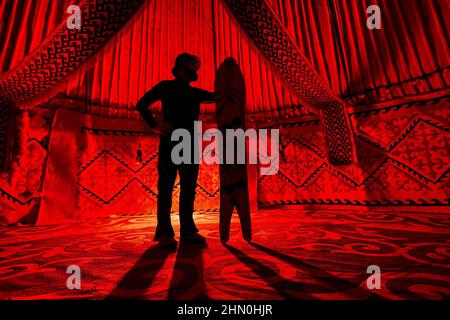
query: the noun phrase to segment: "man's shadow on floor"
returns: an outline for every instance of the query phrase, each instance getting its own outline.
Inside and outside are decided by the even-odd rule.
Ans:
[[[182,299],[197,300],[204,300],[209,299],[206,292],[204,273],[204,269],[203,250],[207,247],[207,243],[203,244],[188,242],[180,242],[174,267],[174,271],[170,285],[167,299],[170,300]]]
[[[168,256],[176,251],[176,246],[170,247],[163,247],[155,245],[147,249],[134,265],[116,285],[116,286],[105,299],[141,299],[145,296],[147,289],[151,287],[156,276],[163,266]],[[128,295],[125,291],[130,290]]]
[[[363,275],[354,282],[340,278],[313,265],[307,263],[297,258],[285,254],[253,242],[249,242],[252,246],[266,254],[282,261],[302,271],[308,272],[311,277],[318,282],[314,283],[302,283],[299,281],[294,281],[285,278],[279,275],[277,270],[274,270],[239,250],[226,244],[223,245],[239,260],[248,267],[271,287],[276,291],[279,296],[285,299],[318,299],[311,294],[318,293],[324,294],[350,290],[358,287],[359,283],[365,279]],[[375,299],[381,299],[383,298],[367,289],[359,288],[352,295],[353,298],[364,298],[363,294],[370,293],[370,298]],[[352,294],[348,292],[344,294]]]
[[[255,243],[250,243],[253,247],[302,271],[308,273],[318,283],[303,283],[285,278],[278,274],[278,271],[249,256],[240,250],[225,244],[225,248],[240,261],[252,270],[256,274],[281,297],[285,299],[299,299],[299,295],[303,299],[318,299],[310,294],[317,293],[326,294],[354,289],[352,298],[360,298],[370,290],[362,288],[357,288],[359,283],[365,279],[363,274],[357,281],[351,281],[340,278],[313,265],[307,263],[299,259]],[[209,299],[205,285],[204,272],[203,249],[207,246],[188,242],[179,244],[172,278],[168,293],[167,299]],[[157,274],[161,269],[168,256],[176,251],[176,247],[165,248],[156,245],[147,249],[137,262],[125,275],[105,299],[143,299],[147,291],[152,285]],[[382,298],[370,291],[370,298]]]
[[[152,286],[156,276],[163,266],[169,255],[177,252],[173,275],[168,293],[167,299],[177,299],[196,286],[193,299],[207,299],[205,287],[203,267],[204,268],[202,251],[207,246],[194,243],[182,242],[178,246],[168,247],[163,247],[155,245],[147,249],[144,253],[134,265],[117,284],[115,288],[104,299],[143,299],[147,293],[148,289]]]

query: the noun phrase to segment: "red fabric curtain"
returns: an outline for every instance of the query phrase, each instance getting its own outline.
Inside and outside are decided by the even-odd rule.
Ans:
[[[300,114],[298,106],[301,102],[286,89],[271,70],[269,64],[262,55],[254,46],[220,1],[202,0],[198,1],[186,0],[150,0],[144,4],[147,8],[134,20],[133,25],[114,39],[115,44],[92,70],[78,75],[76,79],[68,84],[66,92],[67,96],[83,102],[87,99],[92,105],[88,106],[88,112],[112,116],[135,117],[134,105],[141,96],[160,80],[174,77],[170,73],[176,55],[185,51],[198,55],[202,62],[198,82],[194,85],[213,91],[215,72],[219,63],[229,56],[236,58],[244,72],[247,88],[247,107],[249,112],[271,119],[277,110],[272,110],[271,106],[287,107],[296,105],[296,114]],[[202,112],[213,112],[215,106],[205,105]],[[101,106],[114,106],[107,108]]]
[[[42,43],[56,28],[61,23],[63,23],[66,13],[67,7],[72,4],[78,4],[80,1],[62,0],[2,0],[0,3],[0,75],[13,68],[19,64],[22,60]]]
[[[229,12],[221,0],[146,0],[143,5],[146,9],[139,12],[129,28],[125,29],[112,39],[112,44],[95,66],[86,72],[80,72],[67,85],[65,95],[88,106],[85,111],[109,116],[136,117],[134,106],[138,98],[160,80],[170,78],[170,69],[177,54],[187,51],[198,55],[203,62],[197,86],[212,90],[215,70],[222,59],[230,55],[235,57],[243,70],[248,88],[248,111],[261,120],[296,117],[302,114],[299,99],[292,95]],[[394,0],[390,1],[348,0],[267,0],[301,50],[336,94],[346,97],[418,78],[426,79],[420,83],[400,87],[399,95],[412,95],[447,88],[450,81],[449,35],[450,31],[450,3],[446,0]],[[34,50],[38,50],[40,45],[65,20],[67,6],[78,2],[63,0],[47,1],[43,0],[5,1],[0,2],[0,71],[4,73],[15,66]],[[382,30],[370,30],[366,29],[367,7],[371,4],[377,4],[381,7]],[[204,107],[203,113],[214,110],[212,105]]]
[[[441,89],[450,86],[450,73],[443,71],[450,68],[450,2],[446,0],[393,0],[389,1],[375,0],[309,0],[305,1],[291,0],[267,0],[300,48],[335,93],[345,96],[354,95],[378,87],[386,86],[429,75],[428,82],[429,90]],[[381,30],[370,30],[365,26],[368,15],[366,11],[369,6],[376,4],[381,8]],[[422,92],[406,91],[406,95]]]

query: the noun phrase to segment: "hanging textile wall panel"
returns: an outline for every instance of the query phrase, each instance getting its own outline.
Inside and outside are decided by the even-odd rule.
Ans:
[[[148,129],[145,123],[140,121],[120,119],[107,119],[103,117],[88,115],[68,110],[60,109],[56,113],[52,128],[40,209],[37,224],[52,224],[67,221],[105,216],[131,214],[156,213],[157,189],[157,163],[159,138],[148,134]],[[219,178],[217,165],[201,165],[197,187],[195,210],[206,210],[213,211],[219,209]],[[179,185],[177,180],[173,196],[172,211],[178,211]]]
[[[43,175],[47,157],[47,153],[48,139],[50,131],[50,124],[47,120],[52,117],[46,108],[40,108],[32,111],[25,111],[15,112],[11,115],[14,118],[7,121],[8,125],[14,124],[12,134],[2,136],[2,138],[12,138],[9,142],[13,144],[8,153],[9,162],[6,170],[0,172],[0,224],[10,224],[19,222],[26,223],[35,223],[38,211],[40,199]]]
[[[12,162],[13,146],[13,142],[15,134],[15,108],[14,103],[11,102],[0,105],[0,170],[7,171]]]
[[[450,120],[450,96],[439,99],[396,106],[385,109],[375,109],[351,114],[351,120],[355,128],[355,142],[360,161],[356,170],[351,166],[332,167],[325,158],[326,151],[319,121],[301,122],[280,128],[282,135],[286,137],[280,149],[280,169],[277,175],[260,177],[259,182],[259,202],[261,206],[277,204],[342,204],[380,206],[385,205],[450,206]]]

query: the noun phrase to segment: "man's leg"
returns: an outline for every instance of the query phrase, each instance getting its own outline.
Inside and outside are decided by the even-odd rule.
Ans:
[[[234,203],[230,191],[221,190],[220,193],[220,223],[219,221],[220,238],[223,243],[225,243],[229,240],[230,230],[230,225],[233,211],[234,207]]]
[[[158,161],[158,188],[157,211],[157,216],[158,222],[154,239],[155,242],[162,236],[166,238],[174,238],[174,231],[171,222],[170,212],[172,204],[172,194],[177,172],[176,166],[171,163],[170,158],[166,160],[165,152],[160,149],[160,153]]]
[[[199,166],[196,164],[184,164],[179,166],[180,184],[180,200],[179,204],[180,226],[180,232],[181,238],[186,238],[191,236],[197,233],[198,231],[193,219],[193,213],[195,197],[195,192],[197,181]]]
[[[243,237],[246,241],[251,241],[252,239],[251,217],[250,212],[249,196],[248,191],[248,186],[244,186],[243,188],[240,188],[234,191],[234,198],[238,215],[240,220]]]

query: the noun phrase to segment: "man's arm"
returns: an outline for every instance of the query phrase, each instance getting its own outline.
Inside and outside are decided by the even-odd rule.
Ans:
[[[163,82],[160,82],[147,92],[145,94],[136,104],[136,108],[144,119],[152,129],[158,124],[149,108],[149,106],[162,98]]]
[[[197,93],[199,102],[202,103],[214,103],[215,101],[215,93],[213,92],[209,92],[209,91],[197,88],[196,88]]]

